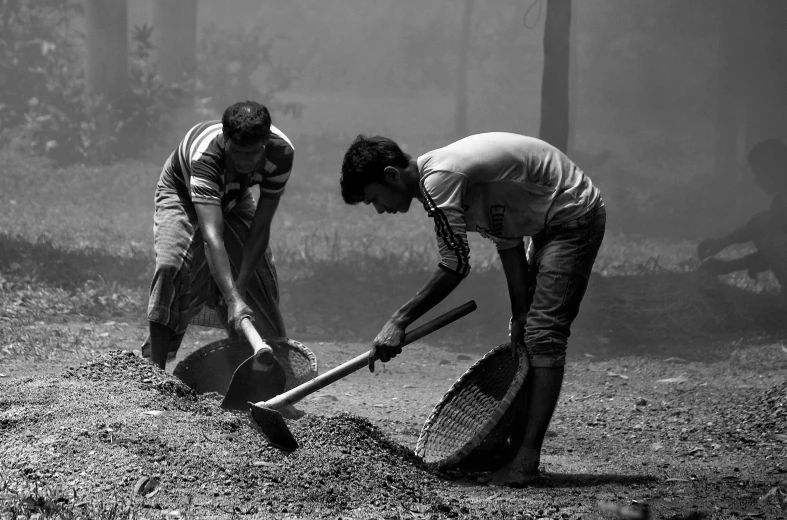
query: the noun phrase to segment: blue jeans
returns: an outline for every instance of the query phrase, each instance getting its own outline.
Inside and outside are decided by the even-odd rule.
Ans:
[[[590,274],[605,233],[606,216],[605,207],[600,207],[575,220],[548,227],[533,237],[528,254],[528,278],[531,301],[525,324],[525,342],[531,367],[556,367],[565,365],[567,342],[570,332],[570,327],[576,317],[589,280]]]

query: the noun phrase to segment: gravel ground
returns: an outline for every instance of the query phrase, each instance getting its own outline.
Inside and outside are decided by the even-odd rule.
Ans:
[[[29,378],[0,386],[0,428],[2,443],[0,453],[7,479],[14,481],[23,495],[25,483],[61,490],[61,496],[78,502],[108,496],[133,495],[143,508],[201,516],[229,514],[332,516],[345,511],[361,516],[398,518],[400,513],[454,517],[461,513],[473,516],[469,504],[441,497],[439,479],[422,467],[412,451],[397,444],[366,419],[346,413],[331,417],[311,415],[292,424],[292,431],[302,446],[290,455],[269,447],[246,423],[245,415],[221,411],[217,395],[197,396],[190,389],[129,351],[113,351],[58,377]],[[144,478],[157,483],[151,498],[132,491]]]
[[[703,513],[713,518],[780,518],[779,501],[787,489],[787,382],[787,355],[776,345],[744,349],[728,362],[711,364],[627,358],[606,362],[576,362],[568,369],[565,387],[545,445],[543,463],[551,483],[519,490],[480,486],[467,476],[437,474],[422,466],[412,452],[422,420],[456,374],[460,374],[474,359],[424,347],[374,375],[348,377],[300,404],[308,415],[289,426],[302,447],[288,455],[268,446],[248,424],[245,415],[220,410],[217,395],[198,396],[166,372],[161,371],[129,351],[113,350],[60,374],[0,380],[0,496],[24,496],[45,488],[51,502],[29,503],[30,511],[46,512],[54,504],[78,506],[122,500],[140,518],[560,518],[629,517],[647,505],[654,518],[682,519]],[[322,344],[314,347],[326,367],[346,359],[355,348],[349,345]]]

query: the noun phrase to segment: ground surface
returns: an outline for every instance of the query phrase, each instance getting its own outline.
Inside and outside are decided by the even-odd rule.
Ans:
[[[558,518],[641,517],[637,510],[620,509],[649,503],[653,518],[696,518],[701,511],[715,518],[781,518],[780,500],[785,497],[787,323],[775,304],[773,276],[749,280],[744,273],[710,278],[697,272],[696,242],[628,236],[612,230],[634,215],[610,211],[610,225],[581,312],[574,325],[565,387],[544,448],[543,468],[551,477],[551,485],[517,490],[478,486],[472,479],[429,473],[410,454],[426,417],[451,384],[488,349],[505,340],[509,312],[504,279],[491,243],[471,236],[474,272],[432,315],[475,298],[478,311],[428,338],[373,375],[362,370],[304,400],[299,406],[310,415],[290,425],[303,447],[289,457],[269,448],[243,417],[222,411],[213,397],[197,398],[171,378],[135,356],[117,352],[138,349],[145,335],[144,318],[153,259],[151,229],[152,195],[161,165],[131,161],[103,167],[54,168],[37,159],[0,151],[5,169],[0,178],[0,429],[0,517],[90,519],[163,518]],[[301,146],[299,165],[276,217],[273,247],[281,281],[282,309],[290,336],[314,349],[323,371],[363,352],[387,317],[420,287],[437,261],[432,223],[417,211],[391,219],[342,204],[334,175],[347,139],[328,142],[324,134]],[[219,331],[192,328],[179,357],[223,336]],[[706,208],[706,218],[721,226],[721,216]],[[648,217],[663,224],[663,210]]]
[[[290,425],[302,448],[288,456],[270,447],[249,426],[245,416],[222,411],[213,396],[199,397],[131,352],[145,332],[139,322],[68,323],[50,326],[49,334],[81,334],[94,351],[63,352],[58,364],[20,360],[0,365],[0,451],[4,498],[32,494],[40,499],[27,502],[31,509],[44,513],[67,507],[101,508],[118,501],[141,517],[194,518],[564,518],[637,517],[643,504],[648,504],[653,518],[689,518],[698,512],[716,518],[780,518],[779,504],[787,485],[787,347],[781,344],[727,346],[731,353],[725,360],[709,362],[631,357],[597,360],[587,353],[571,359],[562,396],[545,444],[543,467],[552,482],[520,490],[480,486],[468,477],[436,474],[418,464],[411,452],[427,415],[449,387],[480,355],[421,343],[408,347],[406,353],[373,374],[362,370],[305,399],[299,406],[309,414]],[[305,342],[318,356],[322,372],[365,351],[365,345],[356,343]],[[221,337],[220,331],[195,327],[189,333],[179,359],[198,347]],[[135,493],[135,486],[146,477],[159,483]]]

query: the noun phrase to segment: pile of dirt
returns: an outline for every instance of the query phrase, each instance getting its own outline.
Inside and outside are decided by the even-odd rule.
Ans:
[[[746,425],[753,430],[762,434],[778,434],[787,435],[787,382],[783,382],[782,384],[774,386],[752,402],[748,414],[743,417],[742,424]]]
[[[461,505],[444,502],[435,494],[439,481],[424,469],[414,453],[392,441],[367,419],[347,414],[340,414],[330,418],[311,415],[293,424],[291,429],[302,447],[288,456],[273,451],[269,460],[281,465],[273,474],[276,478],[271,491],[285,494],[298,503],[321,503],[354,509],[369,504],[380,511],[391,511],[401,507],[411,510],[431,509],[448,513],[455,509],[461,509]]]
[[[431,515],[437,517],[474,516],[467,504],[442,499],[439,495],[440,480],[420,466],[414,454],[391,440],[367,420],[344,413],[334,417],[308,416],[289,425],[302,446],[290,455],[272,448],[248,424],[246,416],[221,410],[216,395],[200,396],[148,362],[127,351],[112,351],[59,377],[28,378],[0,384],[0,468],[11,491],[23,495],[35,486],[50,488],[66,502],[108,502],[130,496],[136,506],[203,516],[267,513],[321,516],[350,511],[374,516]]]

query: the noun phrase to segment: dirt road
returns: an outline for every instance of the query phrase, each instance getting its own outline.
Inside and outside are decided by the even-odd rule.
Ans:
[[[739,346],[728,360],[711,363],[687,362],[679,358],[653,361],[639,356],[598,362],[588,355],[570,361],[561,398],[544,447],[543,468],[551,479],[550,485],[519,489],[484,487],[467,478],[434,474],[422,469],[409,453],[428,414],[449,386],[479,357],[419,343],[373,374],[362,370],[305,399],[299,406],[310,415],[292,426],[305,448],[297,457],[286,457],[267,447],[242,417],[221,411],[213,399],[196,399],[169,377],[135,356],[115,352],[63,378],[63,369],[82,360],[66,356],[59,366],[14,362],[0,368],[0,454],[7,492],[26,493],[36,484],[62,490],[76,490],[80,502],[95,503],[130,494],[135,497],[128,505],[145,511],[150,518],[170,513],[197,518],[245,517],[252,518],[492,518],[596,518],[647,504],[654,518],[682,518],[699,511],[717,518],[779,518],[781,490],[787,491],[787,351],[783,345]],[[107,347],[134,349],[145,332],[141,324],[98,323],[88,325]],[[304,341],[317,355],[323,371],[364,352],[366,345]],[[194,328],[187,336],[180,359],[198,346],[222,337],[218,331]],[[160,479],[160,491],[148,498],[131,493],[139,478],[152,475]],[[144,413],[157,410],[167,413],[161,419]]]

